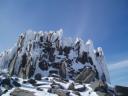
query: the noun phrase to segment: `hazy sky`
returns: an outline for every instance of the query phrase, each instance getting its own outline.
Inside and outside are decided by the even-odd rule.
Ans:
[[[57,30],[61,28],[64,30],[64,36],[75,37],[80,37],[85,40],[90,39],[92,39],[95,47],[99,46],[103,47],[106,59],[106,63],[107,63],[109,68],[111,79],[112,84],[116,84],[127,85],[128,87],[128,69],[127,71],[128,65],[128,11],[128,0],[0,0],[0,51],[2,51],[6,49],[11,47],[16,41],[19,34],[28,30],[29,29],[31,29],[35,31],[39,31],[41,30],[45,31],[52,30]]]

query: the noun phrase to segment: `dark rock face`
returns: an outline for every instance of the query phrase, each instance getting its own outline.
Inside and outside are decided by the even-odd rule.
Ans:
[[[61,67],[60,65],[59,73],[62,78],[66,78],[66,66],[65,62],[62,62]]]
[[[17,54],[14,54],[8,65],[8,70],[10,75],[13,75],[14,73],[14,67],[16,62],[17,56],[19,54],[15,53]]]
[[[58,69],[59,69],[61,65],[60,62],[54,62],[56,63],[52,63],[52,67]]]
[[[91,65],[93,65],[93,62],[91,57],[88,57],[88,60]]]
[[[36,82],[34,79],[29,79],[27,82],[33,85],[37,83]]]
[[[46,61],[44,60],[43,60],[39,62],[39,68],[43,71],[44,70],[48,70],[48,65]]]
[[[25,52],[22,57],[22,60],[21,67],[25,67],[25,65],[27,62],[27,56]]]
[[[21,84],[15,81],[13,81],[12,84],[16,87],[21,87]]]
[[[56,70],[50,70],[49,73],[50,77],[52,74],[58,74],[58,71]]]
[[[30,78],[34,75],[35,71],[35,66],[31,65],[30,66],[28,74],[28,78]]]
[[[120,86],[115,86],[115,89],[117,96],[128,96],[128,87]]]
[[[36,89],[39,91],[43,91],[43,89],[39,88]]]
[[[83,52],[81,56],[76,59],[83,64],[87,63],[88,61],[88,53],[87,52]]]
[[[10,78],[5,78],[7,79],[3,79],[1,82],[1,84],[3,87],[7,87],[7,89],[9,89],[13,87],[11,83],[11,82]]]
[[[42,76],[40,73],[37,73],[35,76],[35,80],[41,80]]]
[[[65,56],[69,56],[67,55],[70,53],[71,47],[69,47],[65,46],[63,50]]]

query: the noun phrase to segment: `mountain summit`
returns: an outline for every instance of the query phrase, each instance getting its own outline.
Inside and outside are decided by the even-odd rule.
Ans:
[[[63,29],[61,29],[57,31],[43,32],[34,32],[30,31],[23,33],[21,33],[16,43],[13,47],[8,50],[7,50],[0,54],[0,63],[1,83],[2,87],[1,88],[1,95],[3,96],[7,96],[7,94],[9,94],[8,96],[21,96],[23,95],[18,95],[19,91],[23,94],[28,94],[23,96],[51,96],[55,95],[62,96],[114,96],[114,91],[108,85],[110,84],[110,80],[107,67],[105,63],[103,50],[102,50],[101,46],[94,50],[93,43],[90,39],[86,42],[79,38],[74,39],[62,37],[63,33]],[[18,87],[17,89],[17,85],[19,85]]]

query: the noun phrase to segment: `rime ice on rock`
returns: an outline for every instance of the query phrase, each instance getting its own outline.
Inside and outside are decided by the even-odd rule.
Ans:
[[[105,94],[109,96],[114,96],[109,94],[113,91],[109,92],[108,91],[110,90],[107,84],[111,82],[110,81],[107,67],[105,63],[103,50],[102,50],[101,46],[96,49],[95,49],[91,40],[85,41],[80,38],[73,39],[73,38],[62,37],[63,33],[63,29],[61,29],[57,31],[41,32],[43,31],[35,32],[31,31],[33,30],[28,30],[27,32],[21,33],[16,43],[13,47],[1,53],[0,54],[0,84],[3,84],[0,88],[0,96],[1,92],[5,92],[2,96],[9,96],[9,94],[16,95],[16,94],[21,95],[25,94],[37,96],[72,96],[77,96],[75,95],[84,96],[101,96],[97,94],[100,92],[100,94]],[[7,90],[7,92],[4,91]],[[21,88],[16,88],[19,87]]]
[[[83,71],[86,67],[89,67],[97,74],[98,78],[94,78],[94,80],[99,79],[104,79],[108,82],[110,82],[109,77],[108,70],[105,63],[103,51],[101,47],[94,49],[93,43],[90,39],[86,42],[79,38],[75,38],[77,39],[75,40],[71,38],[62,38],[63,32],[62,28],[61,30],[55,31],[45,32],[39,31],[41,32],[34,32],[30,30],[24,33],[21,33],[17,42],[10,50],[8,50],[1,55],[0,56],[0,67],[5,69],[9,69],[10,74],[13,75],[20,76],[18,77],[30,78],[34,77],[37,73],[39,73],[43,76],[52,76],[52,74],[55,74],[60,76],[63,74],[62,78],[70,78],[75,79],[78,74]],[[22,64],[23,60],[23,55],[26,54],[26,60],[25,64]],[[40,63],[42,66],[41,68],[39,65]],[[31,76],[27,76],[31,74],[29,73],[33,74]]]

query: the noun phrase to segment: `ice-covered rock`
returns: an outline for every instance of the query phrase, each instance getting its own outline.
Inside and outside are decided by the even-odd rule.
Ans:
[[[91,40],[85,41],[80,38],[76,38],[76,40],[69,38],[62,37],[63,33],[63,29],[61,29],[57,31],[44,32],[40,31],[41,32],[34,32],[30,30],[24,33],[21,33],[16,43],[13,47],[0,54],[0,72],[1,74],[5,73],[12,77],[17,77],[21,79],[18,83],[16,80],[15,84],[19,84],[24,88],[34,88],[38,86],[42,88],[37,88],[35,89],[44,90],[42,91],[47,90],[45,92],[49,91],[50,93],[48,94],[56,94],[66,96],[72,96],[79,95],[86,96],[84,92],[87,92],[87,90],[90,90],[89,95],[87,96],[92,96],[90,87],[86,87],[86,84],[90,84],[91,82],[100,81],[105,84],[110,83],[110,81],[107,67],[105,63],[103,51],[101,47],[94,49],[93,43]],[[21,81],[28,80],[28,81],[33,80],[34,77],[38,82],[31,85],[31,83],[26,81],[26,83],[21,84]],[[11,78],[9,82],[13,86]],[[53,90],[52,87],[57,88]],[[78,90],[82,90],[82,94],[80,91]],[[11,93],[15,94],[15,91]],[[4,72],[3,71],[3,70],[8,70]],[[48,79],[43,79],[41,78],[46,78]],[[78,87],[78,84],[80,88],[76,88]],[[96,96],[96,93],[93,93]],[[28,83],[30,83],[30,87]],[[39,84],[37,83],[40,82]],[[43,87],[45,86],[46,88]]]

